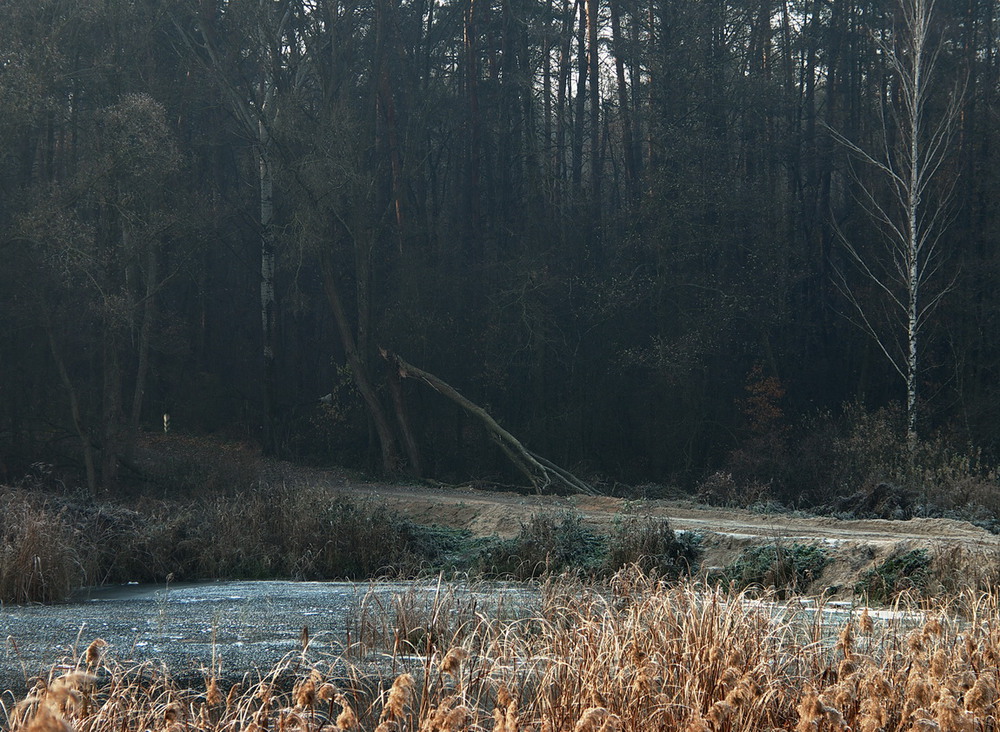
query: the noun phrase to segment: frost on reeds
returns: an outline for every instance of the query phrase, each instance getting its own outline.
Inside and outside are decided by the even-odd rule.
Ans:
[[[426,635],[421,655],[408,645],[404,654],[386,659],[391,666],[368,667],[355,651],[349,658],[320,656],[316,643],[256,680],[246,677],[238,685],[213,675],[198,689],[185,688],[156,666],[124,667],[114,664],[114,650],[96,646],[63,672],[41,682],[0,720],[0,726],[15,732],[459,732],[719,732],[786,730],[799,732],[949,730],[973,732],[1000,729],[1000,595],[963,596],[941,606],[897,606],[892,613],[777,602],[693,584],[667,585],[634,572],[619,576],[611,589],[555,583],[543,587],[540,608],[528,617],[481,618],[475,626],[449,636]]]

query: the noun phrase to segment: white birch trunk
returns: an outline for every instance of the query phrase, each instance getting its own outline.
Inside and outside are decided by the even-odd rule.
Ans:
[[[954,94],[942,117],[931,124],[925,118],[925,108],[937,51],[928,47],[934,0],[900,0],[904,28],[894,30],[892,40],[880,43],[900,89],[901,108],[891,118],[896,120],[902,143],[893,151],[886,146],[876,154],[834,132],[838,140],[860,159],[874,168],[887,184],[895,201],[886,206],[875,192],[863,187],[861,204],[885,233],[885,250],[882,258],[866,258],[845,236],[840,238],[863,276],[876,286],[903,331],[892,334],[882,330],[840,272],[840,285],[854,307],[864,329],[868,331],[904,381],[906,389],[906,438],[911,451],[916,448],[919,398],[919,359],[922,329],[934,307],[949,288],[944,286],[928,296],[923,290],[940,265],[936,246],[942,231],[949,192],[943,192],[930,210],[924,197],[946,156],[958,109],[958,94]]]
[[[918,305],[921,280],[921,243],[920,218],[921,192],[925,183],[924,178],[921,122],[926,91],[922,74],[930,11],[933,0],[912,0],[912,5],[904,0],[904,16],[911,35],[908,51],[909,68],[902,72],[909,143],[909,184],[906,192],[907,226],[907,361],[906,376],[907,398],[907,441],[911,451],[916,447],[917,433],[918,347],[920,324]]]

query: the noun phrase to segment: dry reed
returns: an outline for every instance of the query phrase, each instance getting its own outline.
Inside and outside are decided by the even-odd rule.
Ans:
[[[606,594],[585,586],[546,586],[540,611],[534,617],[498,619],[480,614],[476,623],[428,641],[416,660],[411,646],[391,661],[398,671],[383,680],[364,674],[364,659],[322,658],[310,647],[255,681],[248,678],[223,694],[224,682],[211,676],[202,692],[181,688],[160,667],[119,667],[97,640],[71,670],[42,681],[6,715],[5,726],[16,732],[117,732],[124,729],[157,732],[442,732],[612,732],[777,730],[826,731],[991,730],[1000,728],[1000,594],[964,595],[938,607],[904,606],[880,612],[774,602],[700,585],[666,585],[636,572],[624,572]]]

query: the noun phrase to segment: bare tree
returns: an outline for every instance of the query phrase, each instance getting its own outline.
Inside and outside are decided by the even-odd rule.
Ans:
[[[928,291],[941,266],[940,239],[947,227],[949,201],[954,182],[945,182],[935,191],[939,171],[946,160],[959,109],[960,90],[954,89],[942,111],[932,115],[928,107],[941,46],[932,41],[932,18],[936,0],[899,0],[900,25],[886,36],[875,39],[889,67],[894,94],[886,94],[883,99],[897,97],[898,103],[881,102],[882,136],[880,149],[870,150],[834,131],[832,135],[862,162],[874,169],[888,195],[875,185],[859,185],[861,205],[879,230],[881,245],[873,255],[863,251],[842,231],[839,236],[851,261],[874,288],[881,302],[876,305],[862,301],[841,270],[837,281],[859,317],[861,326],[873,336],[877,345],[903,379],[906,387],[907,439],[912,451],[917,439],[918,370],[922,332],[930,316],[950,286],[939,286]],[[874,313],[884,307],[890,315],[889,331],[878,322]]]

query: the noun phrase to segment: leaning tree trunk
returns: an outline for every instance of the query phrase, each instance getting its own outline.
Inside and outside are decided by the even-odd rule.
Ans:
[[[408,363],[394,353],[380,349],[381,354],[398,372],[400,377],[419,379],[436,391],[457,404],[477,419],[485,426],[494,442],[501,448],[515,466],[539,492],[553,486],[593,495],[599,495],[592,487],[571,473],[548,460],[526,449],[520,441],[496,422],[494,418],[481,407],[470,401],[451,386],[439,378]]]
[[[380,443],[382,470],[387,474],[398,472],[399,462],[395,439],[388,420],[369,377],[367,369],[360,355],[343,307],[330,254],[327,250],[320,255],[324,289],[335,320],[354,383],[362,397],[375,428]]]
[[[423,472],[420,452],[411,427],[402,389],[399,372],[388,363],[387,374],[387,380],[396,416],[397,423],[409,464],[409,473],[414,477],[421,477]]]

